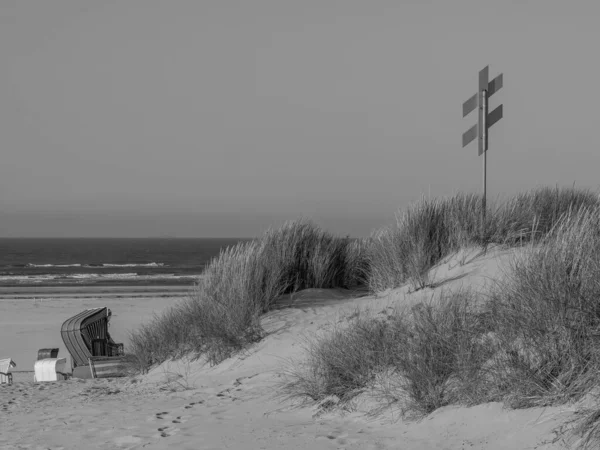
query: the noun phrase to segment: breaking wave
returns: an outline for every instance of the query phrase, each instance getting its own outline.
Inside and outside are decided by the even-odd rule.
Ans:
[[[130,281],[137,282],[148,281],[173,280],[190,281],[198,279],[199,275],[157,274],[119,273],[74,273],[70,274],[49,274],[27,275],[0,275],[0,285],[13,284],[23,285],[45,283],[78,283],[76,284],[92,283],[102,281]]]
[[[103,268],[116,268],[139,267],[144,267],[148,268],[155,267],[163,267],[166,265],[163,263],[152,262],[150,263],[125,263],[121,264],[111,263],[101,263],[83,264],[79,263],[75,264],[34,264],[30,263],[25,265],[24,267],[31,268],[62,268],[75,267],[92,268],[96,267]]]

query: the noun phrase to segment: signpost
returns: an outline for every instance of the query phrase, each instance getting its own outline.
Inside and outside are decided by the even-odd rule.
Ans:
[[[491,112],[488,112],[488,99],[503,86],[503,74],[499,75],[489,82],[489,66],[487,66],[479,72],[479,83],[478,92],[463,103],[463,118],[478,107],[478,123],[467,130],[462,136],[462,144],[463,148],[476,138],[478,137],[478,154],[483,156],[483,187],[482,210],[482,237],[485,237],[486,199],[486,175],[487,168],[486,153],[488,149],[488,129],[503,117],[503,105],[500,105]]]

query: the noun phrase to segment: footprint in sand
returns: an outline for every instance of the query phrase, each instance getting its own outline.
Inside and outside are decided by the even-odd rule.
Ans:
[[[2,404],[2,409],[3,411],[7,411],[12,407],[17,406],[18,403],[16,398],[9,399],[6,403]]]
[[[149,417],[147,420],[148,421],[161,420],[168,420],[169,418],[169,412],[159,412],[154,415]]]
[[[175,423],[184,423],[188,421],[188,417],[184,416],[178,416],[170,422]]]
[[[238,398],[233,395],[229,393],[234,389],[232,388],[228,388],[216,394],[216,397],[223,398],[227,398],[231,400],[232,401],[238,400]],[[238,388],[234,390],[236,391],[240,391],[243,389],[239,388]]]
[[[203,404],[204,402],[205,401],[201,400],[197,402],[192,402],[185,406],[184,408],[186,409],[190,409],[194,407],[195,405],[199,404]]]
[[[186,423],[191,416],[181,415],[176,416],[167,411],[159,412],[147,418],[147,421],[163,421],[164,426],[157,428],[158,434],[154,436],[164,438],[174,435],[181,430],[175,426],[177,425]],[[204,401],[202,400],[197,402],[192,402],[184,406],[183,409],[188,409],[192,408],[196,405],[204,403]]]
[[[149,418],[148,421],[159,420],[164,420],[165,422],[170,421],[171,423],[178,424],[184,423],[188,421],[189,417],[190,416],[185,416],[181,415],[173,417],[169,412],[159,412],[161,413],[157,413]]]
[[[160,437],[166,438],[171,436],[177,433],[179,430],[178,428],[169,426],[164,426],[166,427],[162,427],[158,428],[158,432],[160,433]]]

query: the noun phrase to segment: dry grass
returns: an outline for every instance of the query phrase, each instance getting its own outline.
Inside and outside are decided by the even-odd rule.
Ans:
[[[369,315],[357,311],[347,324],[333,324],[330,330],[323,335],[305,338],[306,359],[299,361],[288,361],[286,370],[282,371],[283,381],[277,386],[281,397],[290,400],[298,400],[302,403],[322,400],[330,396],[335,396],[346,402],[360,393],[374,378],[379,367],[385,367],[389,357],[386,351],[391,343],[388,331],[389,327],[386,321],[373,318]]]
[[[140,367],[145,368],[157,363],[191,354],[197,357],[204,356],[210,364],[215,364],[263,337],[263,331],[260,325],[260,315],[268,311],[282,294],[308,288],[353,287],[364,283],[366,269],[365,242],[335,237],[317,227],[309,221],[300,220],[288,223],[278,230],[268,230],[260,239],[235,245],[223,250],[207,267],[190,297],[150,321],[131,334],[132,351],[138,358]]]
[[[392,360],[393,376],[386,385],[385,394],[389,401],[395,399],[402,402],[401,407],[404,414],[417,415],[427,414],[440,407],[450,404],[475,404],[480,393],[487,390],[487,379],[481,375],[481,368],[486,360],[491,356],[491,350],[483,338],[489,330],[490,325],[486,315],[478,311],[476,297],[468,289],[443,295],[439,301],[422,303],[400,314],[396,313],[392,320],[395,346]]]
[[[359,284],[361,280],[364,263],[360,262],[364,251],[364,244],[360,241],[353,241],[348,238],[340,238],[322,230],[309,221],[301,220],[287,223],[280,229],[267,231],[261,240],[264,248],[262,255],[263,262],[269,271],[280,271],[280,280],[284,285],[284,292],[288,293],[310,288],[320,288],[343,287]],[[265,302],[265,310],[270,306]]]
[[[397,214],[397,221],[395,226],[384,228],[373,234],[371,248],[369,287],[373,292],[379,292],[411,282],[416,290],[428,286],[427,274],[429,269],[450,253],[464,247],[483,241],[486,228],[481,228],[481,197],[473,194],[458,194],[454,196],[441,199],[433,199],[423,198],[401,214]]]
[[[557,187],[553,188],[549,187],[542,187],[518,194],[506,202],[495,212],[493,233],[495,242],[510,245],[519,245],[525,242],[542,239],[555,225],[564,214],[590,208],[596,208],[600,205],[599,196],[588,190],[573,187],[569,188],[561,188]]]
[[[513,262],[509,276],[491,295],[489,307],[497,334],[498,359],[495,376],[512,406],[519,407],[553,404],[581,398],[597,383],[600,366],[600,247],[600,214],[598,209],[583,209],[562,217],[540,244],[530,247],[524,255]]]
[[[280,389],[284,397],[319,401],[334,396],[343,404],[369,387],[377,387],[383,404],[400,404],[404,414],[423,415],[447,404],[475,404],[499,400],[514,408],[555,405],[580,400],[598,387],[600,368],[600,212],[596,197],[584,191],[541,189],[517,197],[488,216],[486,241],[518,245],[530,242],[496,286],[482,298],[476,299],[467,291],[451,293],[436,303],[421,304],[411,310],[399,309],[386,318],[359,315],[345,327],[312,339],[307,347],[307,358],[290,366]],[[375,235],[371,249],[370,286],[374,291],[396,286],[411,280],[416,288],[426,286],[426,271],[452,249],[477,240],[477,223],[461,219],[473,204],[463,198],[457,205],[449,199],[435,202],[424,200],[400,218],[396,228],[388,228]],[[583,437],[580,442],[586,448],[596,448],[600,439],[600,411],[590,407],[575,430]],[[508,210],[517,216],[513,222],[507,220]]]
[[[511,246],[533,244],[513,264],[508,274],[485,298],[476,298],[468,291],[450,293],[435,303],[424,303],[413,309],[399,309],[385,318],[360,313],[345,326],[336,326],[329,334],[317,336],[308,342],[306,360],[291,362],[279,390],[284,397],[314,402],[334,396],[343,404],[370,387],[376,386],[383,402],[400,404],[404,413],[422,415],[448,404],[475,404],[499,399],[513,408],[557,404],[580,399],[597,385],[600,368],[600,217],[598,196],[582,189],[541,188],[517,195],[498,208],[492,206],[486,213],[486,224],[481,223],[481,198],[477,195],[460,194],[439,200],[422,199],[397,216],[396,224],[361,240],[335,237],[304,220],[289,223],[280,229],[267,231],[262,238],[224,250],[208,267],[191,298],[164,313],[132,334],[134,352],[143,367],[187,354],[204,355],[214,364],[262,338],[259,316],[270,309],[280,295],[308,288],[352,287],[367,285],[373,293],[411,283],[415,290],[429,286],[428,271],[444,257],[465,247],[495,243]],[[598,444],[600,413],[592,408],[578,429],[589,445]]]
[[[368,285],[370,276],[370,252],[371,240],[368,238],[349,240],[345,247],[344,256],[344,273],[342,286],[349,289]]]
[[[404,414],[419,415],[427,414],[442,406],[453,403],[476,404],[477,393],[486,388],[478,370],[491,355],[482,338],[489,326],[484,314],[476,312],[473,295],[467,291],[460,291],[443,298],[440,302],[420,304],[410,309],[399,308],[389,315],[377,317],[369,313],[357,312],[346,326],[337,326],[330,333],[309,339],[306,346],[307,354],[305,360],[289,362],[279,389],[283,398],[315,403],[334,395],[343,404],[370,387],[378,391],[380,399],[387,404],[399,404]]]
[[[474,194],[457,194],[448,198],[434,199],[423,198],[397,215],[396,224],[379,230],[372,235],[370,249],[370,274],[368,282],[371,292],[379,292],[411,283],[415,290],[429,286],[428,271],[444,257],[464,247],[494,243],[512,246],[540,240],[550,231],[563,215],[584,209],[600,207],[599,197],[587,190],[571,188],[552,188],[542,187],[517,195],[498,207],[488,203],[485,225],[481,224],[481,196]]]
[[[574,441],[572,448],[576,448],[580,450],[595,450],[600,447],[600,407],[587,407],[579,409],[575,412],[574,417],[568,424],[570,427],[566,430],[562,430],[560,437],[570,443]],[[600,402],[600,397],[596,391],[591,397],[597,406]]]

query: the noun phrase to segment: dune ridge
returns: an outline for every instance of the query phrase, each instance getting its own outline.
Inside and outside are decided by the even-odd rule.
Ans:
[[[74,448],[83,440],[91,448],[187,448],[191,449],[242,448],[390,449],[475,448],[495,449],[524,448],[554,449],[563,448],[560,442],[553,442],[556,428],[573,414],[573,407],[534,408],[523,410],[507,410],[499,402],[468,408],[447,406],[421,421],[402,421],[393,408],[375,413],[378,403],[366,393],[342,410],[320,409],[316,406],[303,408],[276,398],[273,391],[286,361],[303,355],[303,338],[325,331],[336,323],[344,321],[358,309],[382,312],[400,302],[416,303],[447,290],[468,285],[476,289],[484,289],[516,251],[497,248],[479,256],[476,248],[447,259],[431,271],[432,278],[439,284],[437,288],[411,292],[409,286],[393,289],[379,296],[338,289],[309,289],[299,292],[287,307],[267,313],[261,318],[268,335],[254,347],[215,366],[207,365],[202,359],[169,361],[154,368],[147,374],[130,378],[95,380],[75,380],[44,383],[20,382],[0,386],[0,409],[3,419],[0,423],[0,448]],[[77,301],[56,299],[41,306],[49,323],[55,321],[62,308]],[[137,299],[124,306],[146,317],[159,302]],[[123,308],[115,304],[116,320]],[[110,332],[128,326],[122,322]],[[20,301],[18,305],[32,307],[26,302]]]
[[[1,299],[0,342],[10,342],[12,355],[26,361],[35,354],[32,341],[55,347],[60,322],[83,308],[102,305],[113,308],[112,337],[126,343],[139,374],[124,378],[38,384],[24,380],[2,388],[1,444],[8,448],[69,448],[84,438],[92,448],[312,448],[323,449],[534,448],[538,449],[595,448],[599,435],[597,374],[600,364],[596,341],[600,318],[597,308],[600,268],[600,200],[587,190],[542,188],[518,195],[480,219],[480,197],[464,194],[433,200],[424,198],[397,216],[397,224],[377,231],[367,239],[337,238],[305,220],[288,223],[278,230],[268,230],[262,238],[227,248],[209,264],[193,289],[184,295],[122,298],[117,291],[93,298]],[[41,426],[32,431],[32,418]],[[87,431],[81,424],[94,423]]]

